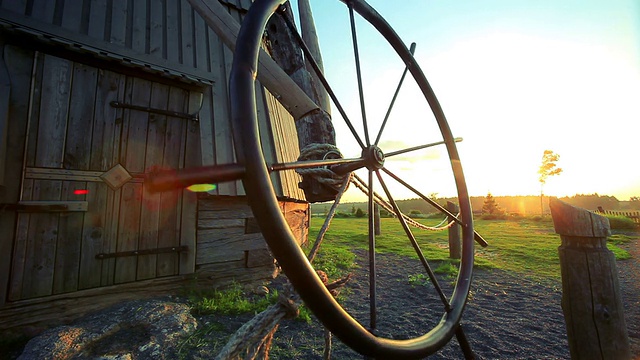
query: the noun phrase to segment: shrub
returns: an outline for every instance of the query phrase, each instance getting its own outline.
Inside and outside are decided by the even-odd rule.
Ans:
[[[355,213],[355,217],[360,218],[364,217],[366,214],[361,208],[357,208],[357,209]]]
[[[609,220],[611,230],[635,230],[639,228],[639,224],[637,224],[631,219],[624,216],[620,216],[606,215]]]
[[[505,220],[509,217],[505,214],[483,214],[480,218],[480,219],[485,220]]]

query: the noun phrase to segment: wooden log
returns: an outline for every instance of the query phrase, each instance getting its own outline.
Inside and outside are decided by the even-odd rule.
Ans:
[[[628,335],[624,316],[614,255],[606,246],[606,237],[610,235],[609,222],[607,218],[570,205],[552,197],[549,203],[556,233],[560,235],[562,241],[559,251],[563,288],[562,305],[566,323],[571,359],[631,359]]]
[[[449,245],[449,257],[452,259],[461,259],[461,245],[460,226],[456,223],[450,227],[448,231]],[[447,210],[453,214],[457,214],[459,211],[458,205],[448,200],[446,207]],[[449,222],[454,221],[453,217],[449,217],[448,220]]]

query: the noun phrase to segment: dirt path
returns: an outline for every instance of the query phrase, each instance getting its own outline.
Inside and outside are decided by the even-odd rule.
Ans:
[[[636,240],[621,246],[631,254],[631,259],[617,262],[618,276],[620,283],[621,294],[624,306],[625,316],[633,359],[637,360],[640,359],[640,239]]]

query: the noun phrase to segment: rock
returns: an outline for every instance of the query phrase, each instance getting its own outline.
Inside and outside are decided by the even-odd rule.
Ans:
[[[155,299],[133,301],[121,304],[96,314],[85,317],[75,324],[62,326],[48,330],[29,341],[19,359],[29,360],[34,359],[105,359],[121,360],[130,359],[172,359],[177,357],[177,347],[182,339],[197,329],[197,320],[191,315],[188,305]]]

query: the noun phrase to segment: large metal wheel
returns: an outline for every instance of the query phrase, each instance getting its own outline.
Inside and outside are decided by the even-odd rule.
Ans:
[[[418,358],[434,353],[443,346],[455,335],[460,339],[464,338],[459,325],[467,301],[472,275],[474,252],[474,233],[471,207],[456,144],[444,114],[420,67],[409,50],[383,18],[363,0],[343,0],[355,30],[354,16],[358,15],[381,34],[402,61],[431,112],[429,116],[437,125],[437,140],[403,149],[383,149],[378,136],[373,142],[368,135],[369,125],[366,120],[358,56],[356,52],[357,79],[359,90],[364,132],[364,140],[360,136],[335,97],[334,105],[340,111],[361,151],[352,159],[318,161],[319,165],[331,166],[338,171],[342,169],[364,171],[368,190],[368,208],[369,220],[368,233],[370,257],[367,261],[371,276],[370,297],[371,309],[370,324],[363,326],[340,305],[325,287],[294,238],[281,212],[270,178],[271,171],[262,154],[256,112],[255,89],[258,55],[267,21],[285,0],[256,0],[244,20],[237,41],[230,81],[231,104],[235,144],[239,163],[245,167],[243,181],[250,205],[273,254],[298,293],[317,318],[345,343],[360,353],[378,358]],[[457,276],[451,294],[445,294],[438,282],[413,233],[402,216],[396,217],[407,238],[407,246],[414,248],[442,304],[442,311],[436,325],[415,338],[400,340],[376,336],[375,236],[374,231],[374,190],[381,189],[396,212],[400,210],[392,194],[394,187],[401,187],[420,199],[435,206],[446,216],[454,216],[462,228],[462,253]],[[386,161],[400,154],[409,155],[434,147],[442,146],[450,164],[450,177],[454,183],[460,214],[452,214],[436,204],[427,195],[438,189],[430,189],[428,193],[423,193],[411,184],[411,179],[404,179],[386,166]],[[309,165],[292,163],[275,170],[294,169]],[[356,31],[352,30],[354,49],[358,46]],[[386,122],[386,118],[377,133],[381,134]],[[415,121],[422,121],[422,116],[416,114]]]

